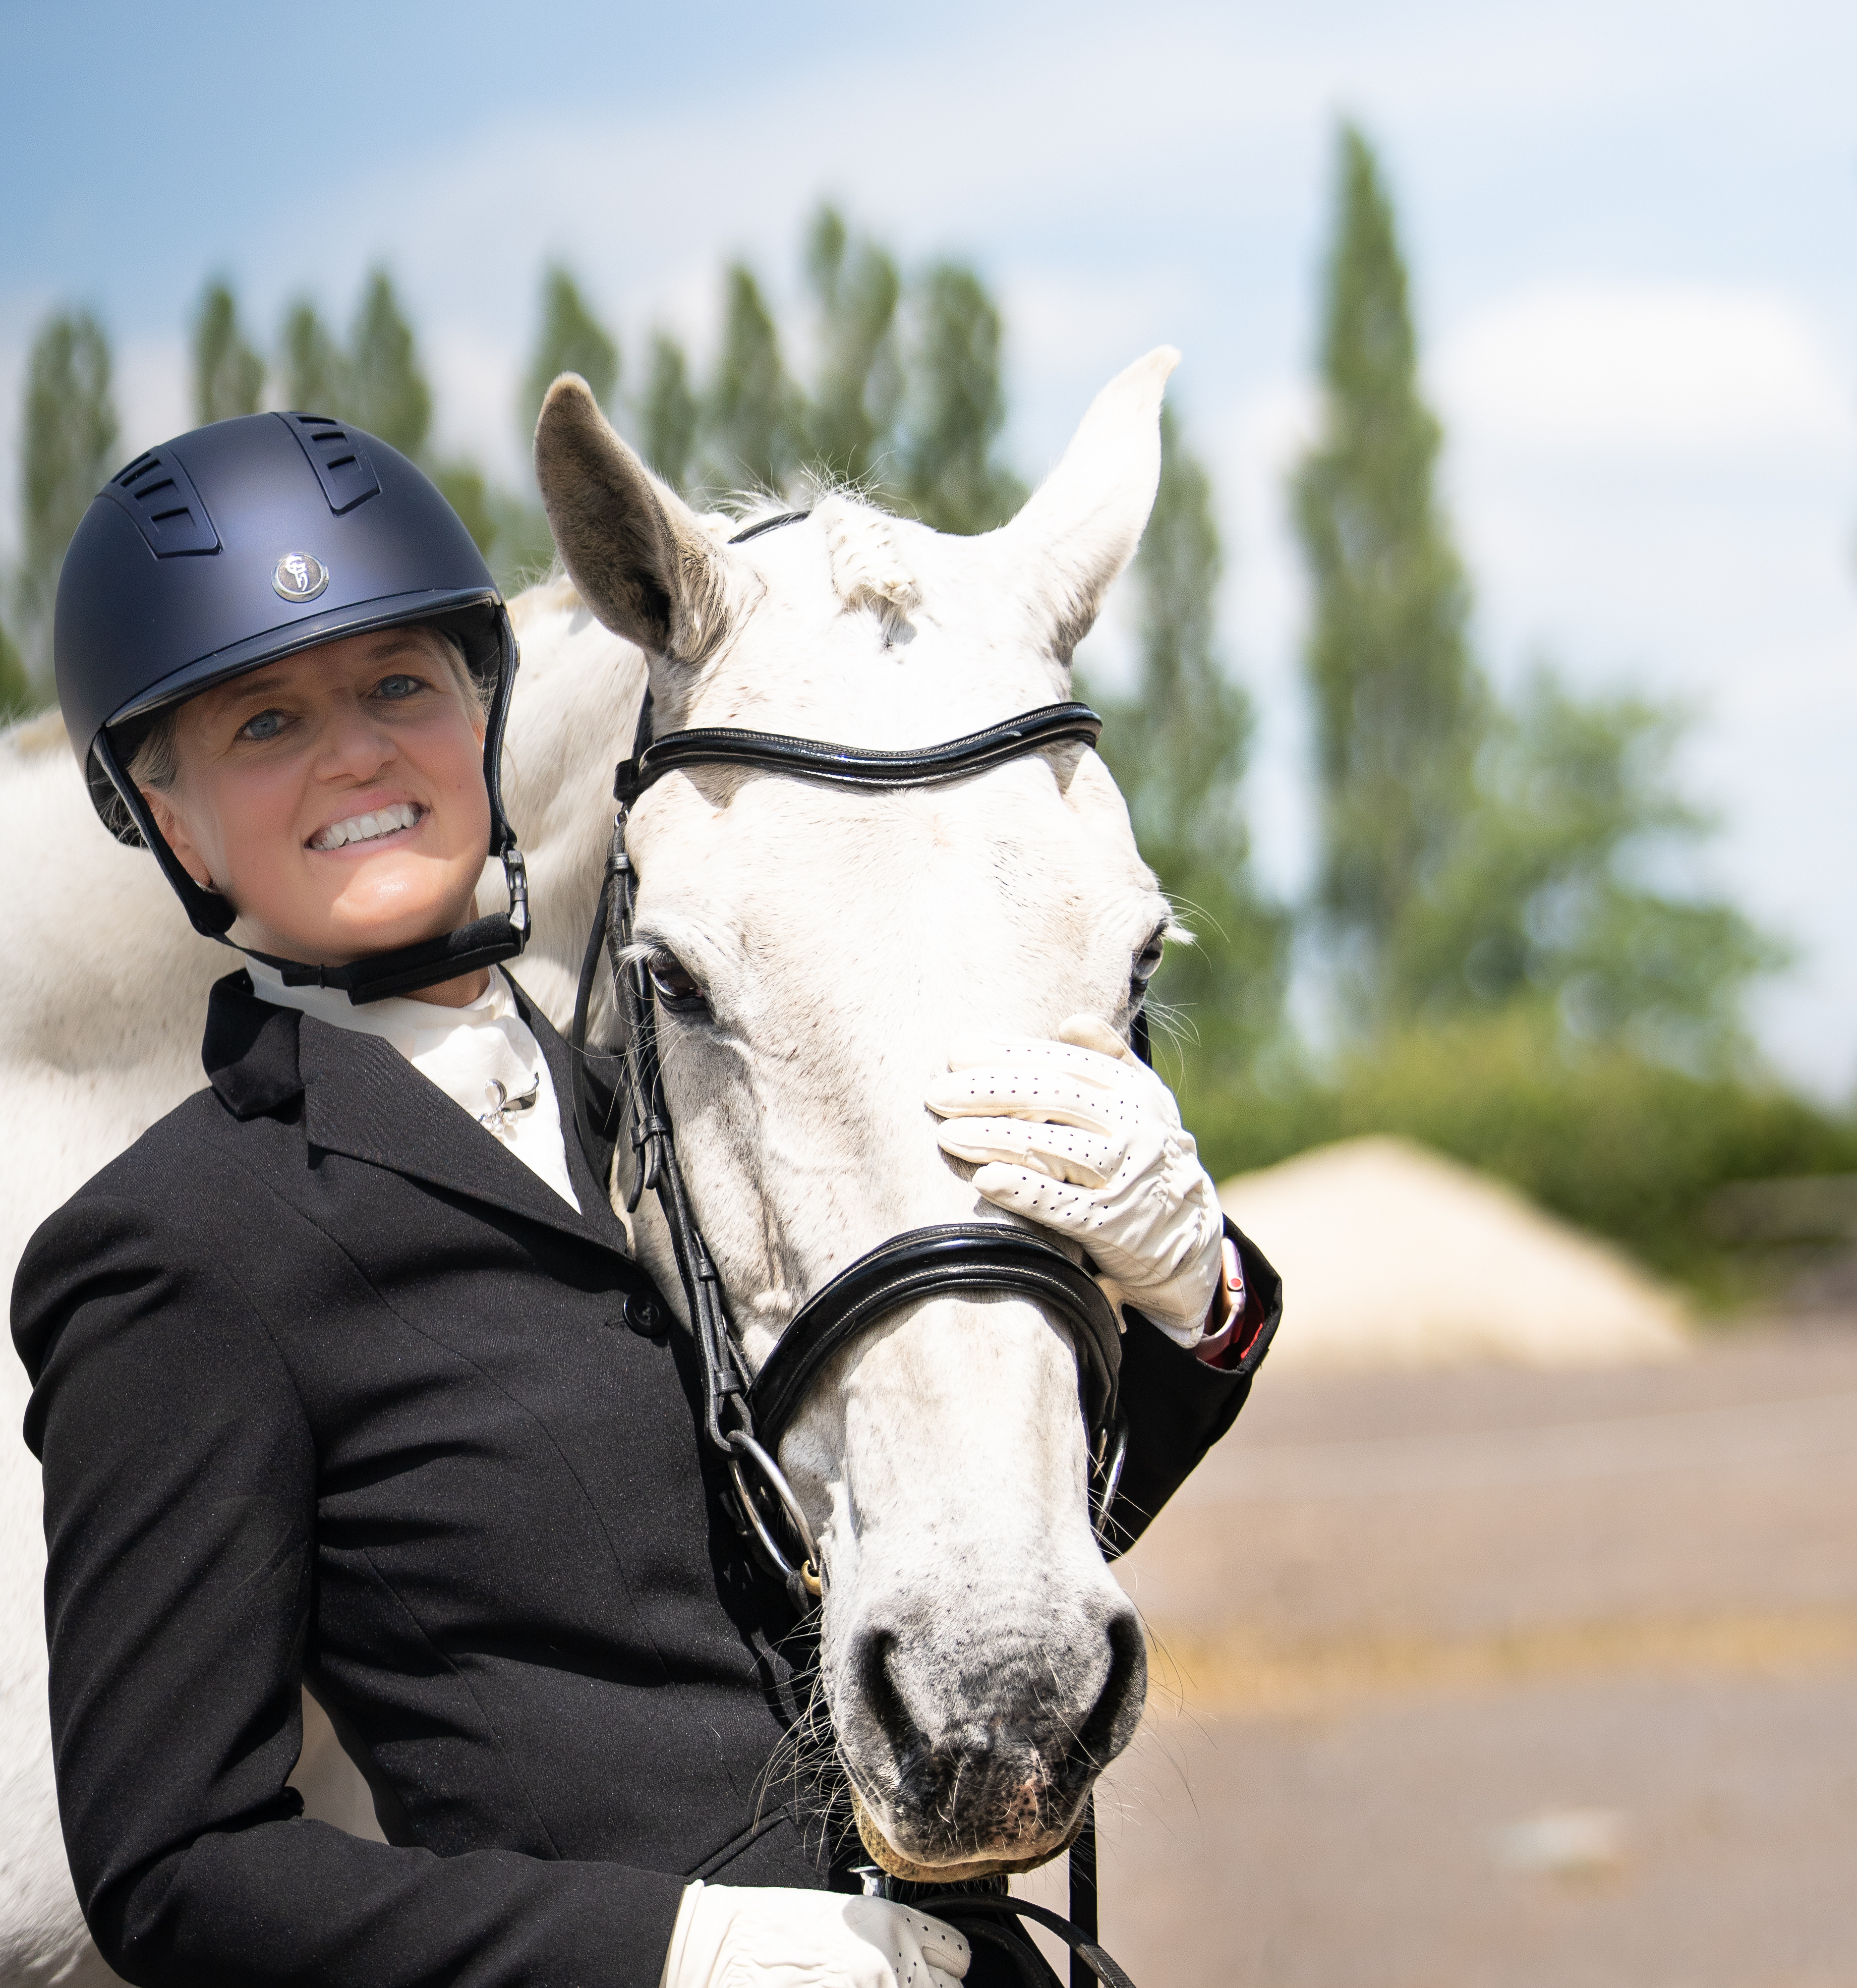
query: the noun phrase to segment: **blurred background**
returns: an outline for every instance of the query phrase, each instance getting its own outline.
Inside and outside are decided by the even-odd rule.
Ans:
[[[1849,878],[1857,800],[1857,16],[1820,2],[1208,6],[589,6],[0,4],[0,705],[23,716],[49,700],[49,614],[64,543],[100,482],[142,448],[201,420],[289,406],[355,420],[427,465],[512,589],[552,557],[525,450],[546,382],[572,367],[664,477],[700,500],[842,480],[945,531],[984,531],[1011,514],[1104,380],[1155,343],[1180,347],[1154,521],[1079,667],[1143,845],[1196,939],[1172,950],[1157,986],[1157,1053],[1234,1211],[1286,1273],[1289,1321],[1247,1418],[1129,1564],[1160,1648],[1158,1712],[1105,1809],[1106,1932],[1143,1983],[1832,1983],[1857,1976],[1857,941]]]

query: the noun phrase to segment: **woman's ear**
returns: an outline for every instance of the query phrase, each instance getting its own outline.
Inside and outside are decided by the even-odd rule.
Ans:
[[[139,789],[162,835],[193,881],[204,890],[214,889],[210,868],[189,830],[184,818],[174,806],[169,795],[160,789],[145,786]]]

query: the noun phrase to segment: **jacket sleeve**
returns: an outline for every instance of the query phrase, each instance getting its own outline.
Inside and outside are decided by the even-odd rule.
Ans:
[[[1177,1344],[1138,1312],[1126,1310],[1119,1396],[1129,1425],[1129,1448],[1108,1530],[1111,1556],[1126,1550],[1238,1415],[1275,1331],[1282,1310],[1281,1280],[1262,1255],[1227,1218],[1224,1232],[1237,1244],[1245,1280],[1247,1307],[1238,1336],[1240,1351],[1229,1367],[1210,1366]]]
[[[67,1850],[86,1919],[106,1960],[131,1983],[210,1988],[295,1983],[353,1988],[657,1988],[684,1882],[680,1876],[614,1865],[553,1861],[493,1850],[448,1857],[363,1841],[302,1817],[300,1797],[285,1785],[301,1746],[299,1682],[314,1592],[317,1462],[309,1428],[284,1362],[225,1267],[134,1200],[91,1189],[52,1218],[29,1246],[13,1292],[15,1339],[34,1384],[25,1434],[44,1466],[51,1714],[59,1797]]]

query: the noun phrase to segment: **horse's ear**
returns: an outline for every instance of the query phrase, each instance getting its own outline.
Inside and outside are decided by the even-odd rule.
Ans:
[[[1028,604],[1050,619],[1054,653],[1068,667],[1072,652],[1094,623],[1106,592],[1136,550],[1153,504],[1160,470],[1160,411],[1167,380],[1180,360],[1177,350],[1163,346],[1129,367],[1097,394],[1058,465],[1010,523],[994,536],[1017,585],[1033,593]]]
[[[732,604],[728,561],[694,512],[648,471],[639,457],[611,428],[587,384],[576,374],[562,374],[551,386],[541,411],[535,439],[535,468],[542,499],[562,561],[582,599],[605,626],[650,653],[679,662],[698,664],[711,654],[728,630]]]

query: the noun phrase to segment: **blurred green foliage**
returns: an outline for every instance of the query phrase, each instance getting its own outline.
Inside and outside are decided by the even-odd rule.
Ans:
[[[106,334],[88,312],[56,313],[41,329],[32,346],[26,368],[20,460],[22,553],[14,585],[16,634],[29,678],[38,694],[50,695],[52,623],[59,577],[69,539],[99,488],[115,469],[119,429],[112,391],[112,362]]]
[[[1106,719],[1100,748],[1126,800],[1136,839],[1194,938],[1170,944],[1150,994],[1150,1026],[1158,1036],[1174,1036],[1183,1109],[1190,1117],[1248,1083],[1260,1053],[1280,1038],[1291,928],[1288,913],[1261,898],[1252,877],[1243,786],[1254,720],[1248,697],[1226,667],[1217,641],[1217,593],[1224,564],[1209,475],[1183,442],[1178,415],[1170,406],[1162,412],[1162,465],[1155,504],[1134,565],[1140,597],[1139,674],[1129,696],[1112,696],[1079,679],[1079,691]]]
[[[1008,411],[1002,375],[1003,327],[998,308],[976,272],[962,265],[943,262],[927,271],[916,300],[910,380],[898,492],[904,507],[937,531],[964,534],[984,532],[1005,522],[1024,502],[1028,490],[998,454]]]
[[[1322,856],[1316,898],[1329,973],[1356,1041],[1522,1003],[1551,1013],[1571,1041],[1610,1043],[1697,1070],[1730,1072],[1747,1055],[1741,1011],[1749,982],[1784,962],[1787,951],[1721,900],[1665,886],[1716,826],[1680,794],[1671,769],[1686,726],[1682,713],[1630,695],[1582,699],[1552,671],[1539,668],[1513,700],[1498,699],[1471,654],[1467,631],[1470,592],[1433,482],[1443,432],[1417,392],[1418,351],[1392,205],[1372,150],[1358,129],[1339,132],[1337,208],[1327,271],[1319,364],[1323,395],[1321,434],[1293,477],[1293,495],[1314,600],[1305,666],[1317,721]]]
[[[1694,854],[1716,823],[1684,799],[1673,774],[1686,715],[1637,695],[1582,697],[1541,667],[1506,702],[1491,691],[1468,642],[1469,589],[1433,481],[1443,433],[1418,392],[1418,351],[1391,200],[1368,141],[1345,124],[1339,134],[1338,194],[1322,316],[1322,429],[1291,484],[1314,601],[1305,667],[1317,724],[1322,850],[1312,934],[1318,976],[1338,1000],[1339,1039],[1325,1057],[1299,1046],[1197,1104],[1197,1123],[1215,1168],[1254,1167],[1325,1141],[1373,1131],[1400,1132],[1497,1174],[1717,1298],[1732,1294],[1736,1280],[1706,1211],[1717,1188],[1738,1178],[1850,1169],[1857,1161],[1857,1121],[1792,1097],[1754,1060],[1742,1023],[1747,987],[1789,956],[1732,904],[1690,885]]]
[[[1671,764],[1686,729],[1682,713],[1633,695],[1578,698],[1551,670],[1538,668],[1512,703],[1492,706],[1483,732],[1471,792],[1443,857],[1391,935],[1386,973],[1406,1014],[1433,1019],[1544,999],[1573,1039],[1614,1043],[1693,1069],[1730,1071],[1745,1059],[1741,998],[1750,980],[1785,964],[1789,954],[1728,903],[1699,894],[1676,894],[1646,880],[1713,833],[1714,822],[1680,793]]]
[[[873,242],[853,238],[840,213],[828,204],[816,215],[806,245],[807,275],[819,312],[819,367],[805,419],[806,455],[821,472],[837,482],[874,489],[883,484],[906,383],[897,321],[903,287],[895,258]]]
[[[333,411],[376,435],[415,462],[424,455],[432,420],[432,394],[416,349],[415,338],[387,272],[376,267],[364,282],[343,369],[342,403]]]
[[[666,333],[653,333],[650,363],[639,414],[640,448],[646,462],[667,484],[680,493],[687,493],[701,410],[691,384],[688,360],[680,345]]]
[[[264,361],[245,338],[233,292],[221,279],[208,282],[197,309],[191,338],[194,418],[199,425],[252,413],[258,410],[265,378]]]
[[[701,408],[700,426],[705,454],[702,482],[716,495],[741,492],[778,493],[790,484],[799,465],[803,444],[802,406],[799,392],[787,374],[778,331],[755,272],[738,262],[727,272],[721,347],[715,374]]]
[[[302,412],[343,418],[347,394],[346,357],[310,299],[299,299],[286,313],[282,335],[284,401],[287,408]]]
[[[1305,664],[1316,723],[1322,846],[1317,897],[1341,990],[1353,1019],[1372,1027],[1387,1022],[1410,1005],[1394,967],[1402,928],[1416,896],[1445,859],[1465,806],[1476,744],[1480,688],[1467,647],[1469,591],[1433,485],[1442,431],[1417,390],[1417,350],[1390,201],[1366,140],[1350,125],[1341,132],[1338,213],[1325,276],[1319,369],[1323,389],[1321,434],[1293,479],[1294,511],[1313,584]]]
[[[32,712],[38,703],[20,651],[4,626],[0,626],[0,725],[8,724]]]
[[[524,384],[517,413],[519,428],[532,436],[542,404],[552,380],[563,373],[575,373],[582,378],[601,406],[610,406],[620,374],[620,353],[616,342],[593,314],[571,272],[558,263],[545,271],[542,280],[542,323]]]
[[[792,496],[823,484],[847,485],[942,532],[988,531],[1011,517],[1027,493],[999,452],[1008,410],[1002,372],[1004,330],[998,306],[977,272],[945,261],[909,277],[883,245],[853,234],[836,209],[825,205],[814,218],[805,244],[804,275],[815,315],[809,340],[785,341],[758,277],[743,264],[726,272],[721,343],[715,370],[705,389],[694,393],[682,349],[660,334],[647,390],[635,423],[646,458],[678,487],[696,486],[713,499],[742,490]],[[817,357],[809,387],[794,378],[784,356],[789,343],[805,343]]]
[[[1524,999],[1488,1014],[1406,1028],[1352,1047],[1320,1070],[1303,1059],[1277,1067],[1251,1085],[1197,1100],[1192,1121],[1208,1165],[1218,1176],[1268,1165],[1315,1145],[1369,1133],[1393,1133],[1414,1139],[1508,1180],[1565,1217],[1620,1242],[1655,1268],[1686,1283],[1711,1304],[1762,1296],[1756,1270],[1734,1257],[1709,1218],[1709,1202],[1722,1185],[1751,1178],[1857,1172],[1857,1118],[1818,1108],[1757,1072],[1699,1073],[1674,1067],[1622,1043],[1570,1043],[1549,1005]]]

